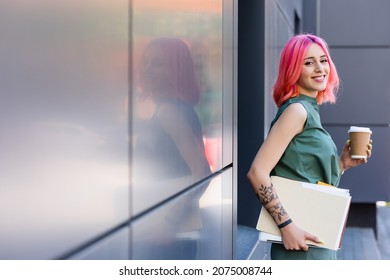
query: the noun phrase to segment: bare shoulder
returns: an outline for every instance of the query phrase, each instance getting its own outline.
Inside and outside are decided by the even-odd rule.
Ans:
[[[293,103],[286,108],[281,115],[278,120],[274,125],[283,129],[287,129],[296,134],[302,131],[304,127],[305,123],[307,119],[307,112],[304,106],[300,103]]]
[[[301,103],[297,102],[295,103],[293,103],[286,108],[282,114],[287,114],[291,116],[300,117],[306,118],[307,116],[307,112],[305,108]]]
[[[281,118],[286,118],[290,120],[295,120],[302,123],[306,121],[307,117],[307,112],[305,108],[301,103],[297,102],[290,105],[284,110],[280,117]]]

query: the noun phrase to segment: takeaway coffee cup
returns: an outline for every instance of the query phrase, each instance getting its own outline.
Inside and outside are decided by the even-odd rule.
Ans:
[[[367,145],[369,144],[372,132],[369,127],[363,127],[351,126],[349,130],[348,130],[350,142],[351,154],[351,158],[356,159],[362,159],[367,158],[367,149],[368,149]]]

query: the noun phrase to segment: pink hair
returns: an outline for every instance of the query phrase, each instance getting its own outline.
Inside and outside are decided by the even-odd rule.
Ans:
[[[296,84],[300,76],[301,71],[305,54],[312,43],[318,44],[322,49],[327,57],[330,69],[327,85],[323,91],[319,91],[317,97],[317,103],[320,104],[327,102],[334,103],[336,102],[336,95],[339,85],[339,79],[336,68],[330,56],[328,46],[324,40],[312,34],[299,34],[290,39],[285,46],[281,53],[278,77],[273,88],[273,97],[276,104],[279,108],[286,100],[299,95],[299,88]]]

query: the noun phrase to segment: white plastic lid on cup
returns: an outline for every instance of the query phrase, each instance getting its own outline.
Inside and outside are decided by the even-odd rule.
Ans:
[[[364,132],[372,134],[372,130],[371,132],[370,128],[366,127],[351,126],[349,130],[348,129],[348,133],[353,132]]]

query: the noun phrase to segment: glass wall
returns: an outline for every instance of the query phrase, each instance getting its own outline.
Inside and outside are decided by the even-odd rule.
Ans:
[[[127,104],[129,88],[128,76],[129,16],[129,4],[127,0],[106,1],[100,0],[83,0],[51,1],[47,0],[23,1],[1,0],[0,5],[0,156],[0,259],[44,259],[57,258],[129,219],[129,173],[128,122]]]
[[[149,212],[140,219],[137,219],[132,225],[132,249],[131,258],[137,259],[232,259],[232,188],[233,184],[232,179],[232,168],[228,168],[224,173],[219,173],[210,180],[205,181],[197,187],[190,190],[173,199],[154,210]]]
[[[233,200],[233,114],[234,74],[234,30],[233,1],[211,0],[170,0],[166,1],[148,0],[132,0],[132,54],[131,131],[132,148],[131,153],[132,202],[131,206],[134,219],[131,225],[131,259],[233,259],[233,235],[234,225]]]
[[[92,0],[47,0],[25,1],[1,0],[0,8],[0,259],[104,259],[157,258],[164,248],[174,253],[175,258],[184,258],[177,244],[197,249],[192,258],[232,258],[233,197],[233,97],[234,83],[233,0],[118,0],[114,1]],[[158,232],[162,239],[147,239],[144,230]],[[154,219],[161,219],[169,225],[158,227]],[[152,244],[161,244],[156,250],[145,250]],[[175,243],[161,242],[172,237]]]
[[[222,119],[223,105],[222,82],[223,71],[222,62],[222,14],[223,6],[221,0],[184,0],[180,1],[132,0],[132,99],[130,103],[132,107],[132,163],[133,195],[132,204],[133,214],[136,215],[217,171],[222,168]]]

